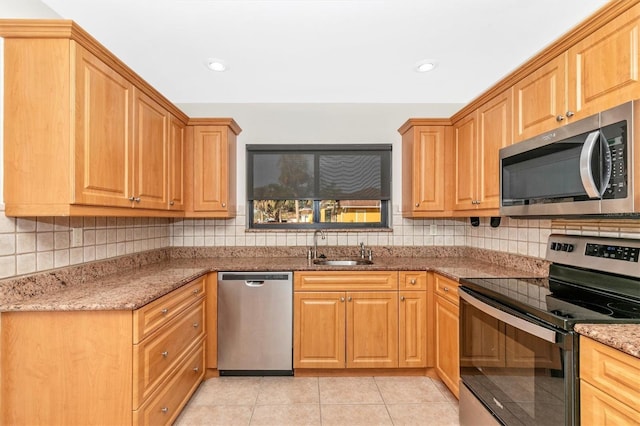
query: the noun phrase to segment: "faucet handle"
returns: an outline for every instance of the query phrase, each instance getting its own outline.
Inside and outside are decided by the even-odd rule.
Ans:
[[[372,249],[368,249],[368,259],[369,261],[373,261],[373,254]]]

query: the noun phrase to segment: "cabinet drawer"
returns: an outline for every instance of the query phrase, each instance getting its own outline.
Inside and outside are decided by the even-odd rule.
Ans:
[[[144,306],[139,309],[134,311],[133,318],[133,343],[137,344],[155,330],[180,313],[186,307],[193,302],[199,297],[204,294],[205,288],[205,278],[201,277]]]
[[[159,383],[167,377],[184,356],[185,351],[196,341],[204,335],[204,299],[192,308],[178,316],[155,334],[138,345],[134,345],[134,365],[133,369],[134,373],[134,408],[138,407],[142,402],[156,388]]]
[[[204,346],[201,340],[198,345],[193,350],[176,369],[175,373],[165,385],[160,388],[158,392],[154,395],[138,410],[133,411],[133,425],[166,425],[171,424],[175,420],[186,403],[204,377]]]
[[[583,380],[580,381],[581,404],[581,424],[588,425],[614,426],[623,425],[631,425],[640,423],[640,412],[635,410],[606,394]]]
[[[396,290],[398,287],[398,273],[394,271],[370,271],[372,272],[350,271],[339,272],[333,271],[306,271],[304,272],[294,272],[294,290],[320,291],[325,290],[329,291],[368,290]]]
[[[640,389],[638,385],[640,381],[640,360],[634,357],[585,337],[581,336],[580,341],[580,372],[581,378],[627,405],[631,407],[637,407],[640,396]]]
[[[442,276],[438,274],[434,274],[435,284],[435,292],[439,295],[448,300],[458,306],[459,302],[458,287],[458,282]]]
[[[426,290],[427,286],[427,275],[426,271],[400,271],[399,274],[399,290]]]

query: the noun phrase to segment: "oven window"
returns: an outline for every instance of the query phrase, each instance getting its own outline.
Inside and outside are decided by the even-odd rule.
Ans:
[[[568,397],[565,392],[564,350],[557,344],[551,343],[505,323],[489,315],[461,300],[460,322],[460,363],[462,380],[483,403],[487,407],[507,425],[564,425],[566,412],[565,403]]]

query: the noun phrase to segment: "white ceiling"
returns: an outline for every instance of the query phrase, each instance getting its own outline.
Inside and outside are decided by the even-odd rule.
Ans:
[[[41,0],[62,17],[74,20],[174,103],[467,103],[603,5],[604,0],[237,0]],[[225,59],[230,69],[223,73],[212,72],[203,65],[210,56]],[[414,71],[414,64],[423,59],[435,59],[439,66],[430,73],[421,74]]]

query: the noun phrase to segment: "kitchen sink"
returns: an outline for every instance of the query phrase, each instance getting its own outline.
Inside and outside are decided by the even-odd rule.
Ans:
[[[317,259],[313,260],[314,265],[333,266],[356,266],[369,265],[373,264],[373,260],[363,259]]]

